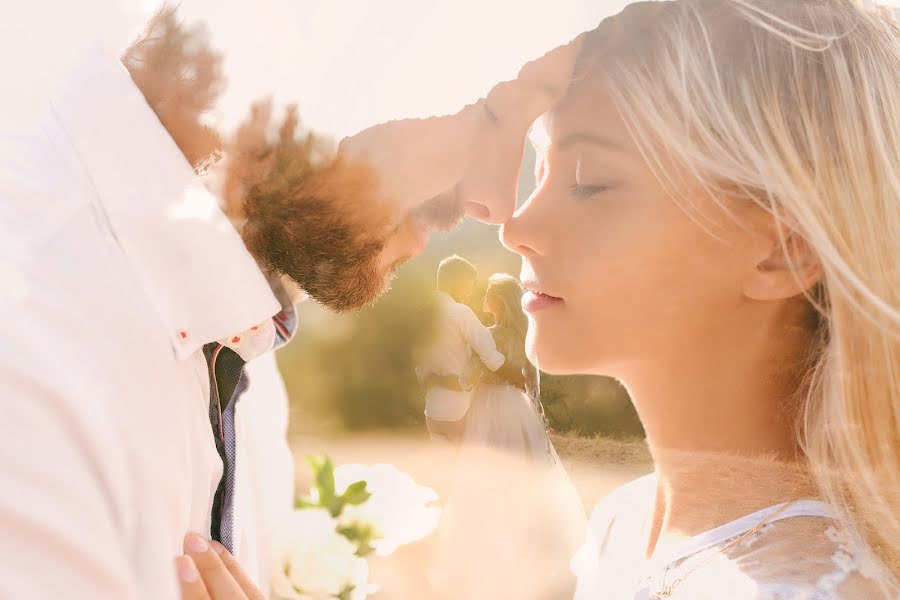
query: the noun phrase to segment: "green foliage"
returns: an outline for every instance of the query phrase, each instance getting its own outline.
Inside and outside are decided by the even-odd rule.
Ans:
[[[297,509],[321,508],[329,511],[333,518],[340,518],[345,507],[364,504],[371,496],[365,481],[358,481],[350,484],[342,494],[337,495],[335,485],[334,466],[332,460],[327,455],[307,455],[306,460],[313,474],[313,488],[316,492],[317,500],[311,493],[296,500]],[[338,527],[337,532],[345,537],[356,546],[356,556],[365,557],[374,550],[372,543],[380,538],[378,531],[370,524],[362,523],[352,523]]]
[[[372,525],[360,523],[354,523],[349,525],[338,527],[337,532],[343,535],[357,546],[356,556],[365,557],[372,553],[374,549],[372,542],[377,540],[381,537]]]
[[[352,484],[340,495],[336,493],[333,461],[325,455],[309,455],[305,458],[313,474],[313,488],[316,492],[317,500],[311,494],[299,498],[296,504],[297,508],[325,508],[335,519],[341,515],[345,506],[350,505],[359,505],[368,500],[371,496],[367,489],[366,481],[359,481]]]

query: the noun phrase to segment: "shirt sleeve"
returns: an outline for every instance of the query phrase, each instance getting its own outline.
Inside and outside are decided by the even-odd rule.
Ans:
[[[488,369],[495,372],[506,362],[505,356],[497,350],[495,342],[490,332],[480,321],[471,309],[462,305],[457,314],[463,334],[467,342]]]

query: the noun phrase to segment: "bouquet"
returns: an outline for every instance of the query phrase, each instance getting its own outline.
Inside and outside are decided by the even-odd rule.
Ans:
[[[272,585],[272,597],[281,600],[361,600],[378,590],[370,581],[367,557],[371,555],[388,556],[400,546],[423,538],[436,529],[441,509],[430,505],[439,498],[432,489],[419,485],[408,475],[391,465],[344,465],[336,468],[327,456],[311,456],[306,458],[313,472],[314,482],[308,494],[297,501],[296,507],[280,533],[276,549],[278,565]]]

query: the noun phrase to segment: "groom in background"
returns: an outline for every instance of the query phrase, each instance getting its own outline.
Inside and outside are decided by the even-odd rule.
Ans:
[[[470,402],[470,392],[463,388],[461,380],[471,359],[475,354],[488,369],[495,371],[503,365],[505,358],[497,349],[491,333],[481,322],[465,301],[471,296],[477,277],[477,270],[470,262],[458,256],[450,256],[441,262],[438,269],[435,297],[435,332],[430,344],[420,359],[418,373],[426,388],[426,425],[433,440],[441,440],[456,444],[461,442],[465,431],[466,417]]]
[[[162,13],[122,60],[97,49],[72,57],[72,70],[36,98],[14,81],[6,82],[6,106],[28,107],[27,120],[5,113],[0,120],[0,271],[5,279],[0,291],[0,509],[0,598],[175,599],[178,591],[171,559],[181,551],[184,532],[195,531],[182,548],[189,555],[210,553],[209,535],[224,542],[259,583],[267,583],[265,482],[293,476],[281,417],[239,401],[250,386],[243,364],[289,339],[295,326],[293,304],[305,293],[336,310],[351,310],[377,299],[397,266],[421,250],[430,231],[453,226],[465,212],[491,223],[503,222],[512,211],[521,146],[529,124],[559,97],[571,71],[565,60],[533,65],[482,101],[446,118],[391,122],[342,141],[336,159],[294,133],[294,115],[289,112],[279,137],[269,138],[271,113],[260,104],[233,142],[225,143],[203,120],[219,90],[216,55]],[[224,153],[226,212],[197,176],[218,152]],[[181,577],[191,577],[190,562],[181,562]]]

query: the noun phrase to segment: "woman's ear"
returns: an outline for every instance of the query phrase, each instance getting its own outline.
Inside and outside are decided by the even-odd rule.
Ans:
[[[783,225],[773,224],[771,235],[765,236],[765,240],[760,247],[756,268],[749,273],[744,283],[743,292],[745,296],[754,300],[765,301],[788,299],[799,295],[809,290],[820,281],[822,274],[821,264],[810,246],[798,232]],[[777,235],[780,227],[782,235]]]

